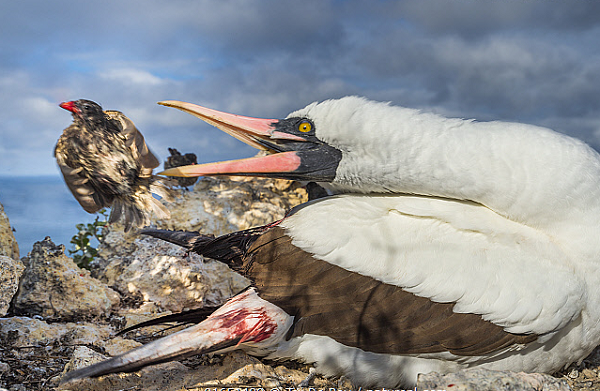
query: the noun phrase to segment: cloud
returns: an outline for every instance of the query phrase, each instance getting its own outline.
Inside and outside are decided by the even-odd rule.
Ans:
[[[132,118],[157,153],[165,157],[167,146],[195,152],[203,162],[251,155],[254,151],[185,113],[156,105],[159,100],[178,99],[251,116],[280,117],[313,101],[353,94],[457,116],[539,123],[581,138],[600,148],[600,49],[597,44],[600,28],[597,18],[600,2],[562,2],[407,0],[401,2],[314,0],[305,1],[213,0],[176,0],[169,2],[146,0],[82,2],[27,0],[3,4],[0,18],[3,49],[0,53],[0,105],[0,175],[29,174],[57,174],[50,152],[62,129],[71,122],[68,113],[56,107],[59,101],[82,98],[92,99],[107,108],[120,110]]]
[[[135,85],[156,86],[162,84],[163,80],[147,71],[136,69],[110,69],[99,73],[99,78],[111,82],[123,83],[126,85]]]
[[[395,6],[396,12],[400,13],[413,24],[433,34],[440,35],[457,35],[464,39],[475,40],[491,35],[508,31],[548,32],[553,31],[563,32],[588,30],[600,26],[600,20],[595,16],[600,10],[600,4],[596,2],[585,1],[575,2],[542,2],[514,0],[497,1],[493,0],[469,1],[459,1],[429,0],[425,1],[413,0],[398,2]]]

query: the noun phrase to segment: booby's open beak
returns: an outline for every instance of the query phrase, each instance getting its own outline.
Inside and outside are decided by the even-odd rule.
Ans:
[[[288,179],[316,181],[331,181],[335,176],[335,171],[341,157],[341,152],[317,139],[314,135],[313,125],[307,119],[297,118],[289,118],[284,120],[255,118],[236,115],[210,109],[190,103],[169,100],[158,103],[162,105],[179,109],[195,116],[251,146],[270,153],[266,156],[212,163],[175,167],[159,173],[168,176],[193,177],[215,175],[240,175],[274,177]]]

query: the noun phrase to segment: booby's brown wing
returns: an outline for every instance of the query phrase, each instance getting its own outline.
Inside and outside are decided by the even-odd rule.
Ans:
[[[390,285],[317,259],[292,244],[292,240],[282,228],[276,227],[266,232],[249,248],[243,269],[245,275],[253,281],[262,298],[278,306],[297,319],[290,336],[309,334],[328,336],[345,345],[377,353],[398,354],[410,354],[448,352],[458,355],[486,355],[515,344],[525,344],[536,340],[538,335],[523,335],[508,333],[503,328],[483,319],[480,315],[456,313],[452,311],[454,303],[438,303],[405,291],[398,286]]]

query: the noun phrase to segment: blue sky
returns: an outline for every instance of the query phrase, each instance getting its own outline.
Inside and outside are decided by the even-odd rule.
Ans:
[[[250,116],[279,118],[314,101],[354,94],[456,117],[526,122],[549,127],[580,138],[600,150],[600,1],[451,0],[356,1],[324,0],[207,0],[203,1],[111,0],[92,2],[21,0],[0,3],[0,175],[59,175],[52,153],[56,140],[71,121],[71,115],[57,106],[62,101],[84,98],[96,101],[106,109],[117,109],[129,116],[143,133],[152,150],[163,160],[169,147],[197,154],[200,162],[253,156],[254,150],[182,112],[156,105],[158,100],[177,99]]]

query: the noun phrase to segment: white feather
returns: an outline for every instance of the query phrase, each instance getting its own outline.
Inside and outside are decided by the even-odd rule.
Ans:
[[[525,124],[452,119],[355,97],[348,97],[310,105],[289,115],[311,118],[315,124],[316,137],[341,150],[343,155],[334,180],[328,186],[335,191],[371,193],[382,192],[429,195],[460,200],[470,200],[486,206],[509,219],[533,226],[553,227],[567,216],[571,219],[584,219],[588,225],[596,225],[597,219],[585,219],[591,212],[600,216],[600,159],[597,153],[583,142],[545,128]]]
[[[315,368],[319,373],[329,376],[345,376],[351,379],[354,383],[363,387],[396,387],[403,385],[414,386],[418,373],[427,373],[431,371],[446,372],[459,370],[463,365],[437,359],[426,359],[408,356],[398,356],[372,353],[343,345],[328,337],[313,335],[305,335],[279,344],[278,350],[266,357],[270,359],[278,359],[292,357],[301,361],[314,364]]]

